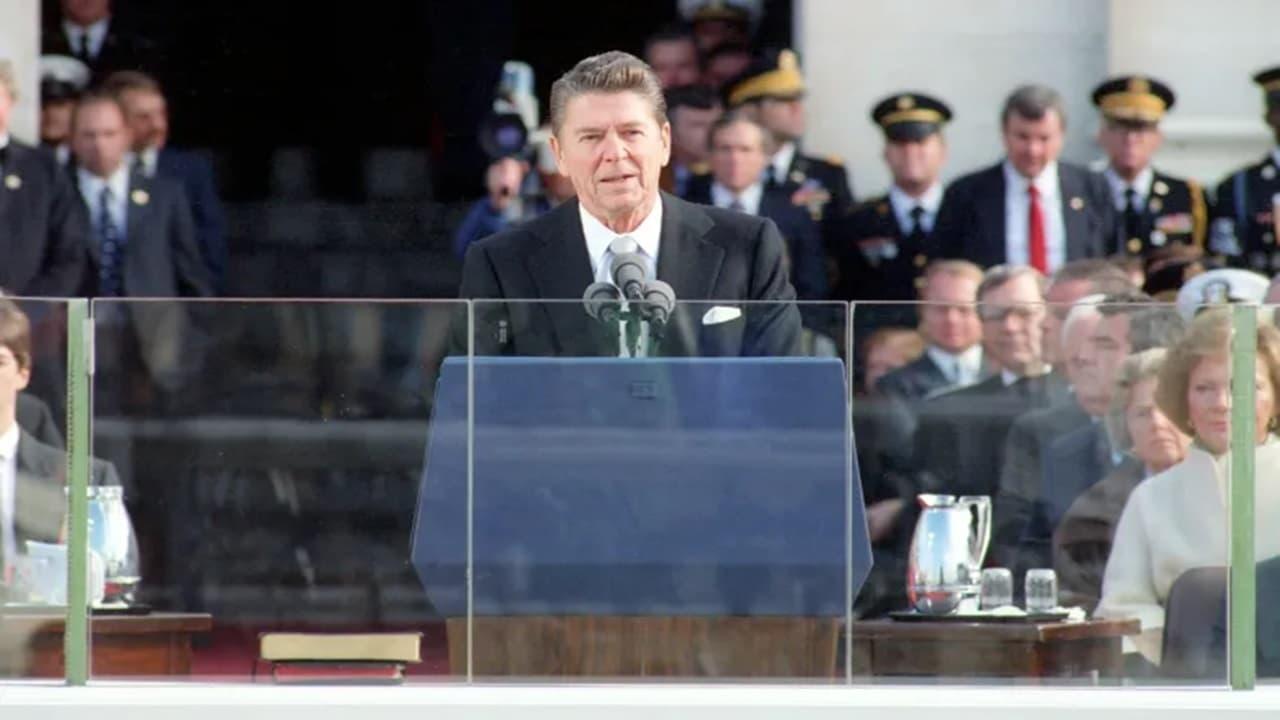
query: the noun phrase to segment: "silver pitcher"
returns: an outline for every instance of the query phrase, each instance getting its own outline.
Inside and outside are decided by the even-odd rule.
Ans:
[[[89,547],[101,557],[104,566],[105,592],[103,601],[107,603],[123,602],[128,603],[134,601],[134,592],[140,580],[139,555],[135,532],[123,501],[123,489],[119,486],[89,486],[88,491],[88,525]]]
[[[934,494],[920,494],[917,499],[922,509],[913,534],[908,559],[907,591],[911,604],[918,612],[937,615],[954,612],[964,597],[977,595],[979,591],[981,570],[991,535],[991,499],[986,496],[957,496]]]

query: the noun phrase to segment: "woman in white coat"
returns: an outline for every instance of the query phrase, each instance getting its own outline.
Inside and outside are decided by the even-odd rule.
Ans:
[[[1182,462],[1142,482],[1129,497],[1119,521],[1103,580],[1102,597],[1095,614],[1100,617],[1132,617],[1141,620],[1142,634],[1126,646],[1158,664],[1165,603],[1170,588],[1182,573],[1191,568],[1228,565],[1228,514],[1231,387],[1230,314],[1220,309],[1203,312],[1193,321],[1185,337],[1171,350],[1159,375],[1156,400],[1164,414],[1195,441]],[[1280,332],[1268,324],[1260,322],[1257,335],[1255,456],[1256,507],[1277,507],[1280,502],[1280,442],[1275,433],[1278,428],[1276,390],[1280,385]],[[1259,524],[1255,532],[1257,560],[1280,555],[1280,529],[1271,524]]]

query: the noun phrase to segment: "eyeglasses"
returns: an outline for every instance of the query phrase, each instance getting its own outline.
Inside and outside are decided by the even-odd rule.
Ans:
[[[980,304],[978,310],[979,316],[983,322],[997,322],[1005,320],[1011,314],[1020,320],[1031,321],[1037,320],[1044,314],[1044,308],[1041,304],[1002,305]]]

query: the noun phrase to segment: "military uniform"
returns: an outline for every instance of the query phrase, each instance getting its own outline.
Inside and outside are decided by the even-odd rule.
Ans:
[[[1149,166],[1130,181],[1123,179],[1112,166],[1103,172],[1111,187],[1117,211],[1117,252],[1134,257],[1143,256],[1174,244],[1205,246],[1210,210],[1203,189],[1198,183],[1162,173]],[[1095,88],[1092,98],[1108,125],[1140,131],[1154,129],[1177,100],[1171,88],[1158,80],[1138,75],[1110,78]]]
[[[1280,232],[1280,214],[1276,211],[1280,202],[1280,148],[1276,148],[1262,161],[1239,170],[1224,180],[1217,188],[1214,214],[1208,242],[1208,253],[1222,257],[1232,266],[1247,268],[1269,275],[1280,272],[1280,246],[1276,245]],[[1280,140],[1280,66],[1258,73],[1253,80],[1263,88],[1269,121]]]
[[[798,189],[791,193],[791,204],[804,207],[821,226],[824,244],[830,253],[842,229],[843,219],[847,217],[853,206],[853,194],[844,165],[838,158],[831,156],[821,157],[802,153],[794,141],[783,141],[765,172],[766,186],[772,188],[793,183]],[[797,101],[804,97],[805,88],[796,54],[790,50],[785,49],[758,57],[743,73],[724,86],[725,106],[732,109],[767,100]]]

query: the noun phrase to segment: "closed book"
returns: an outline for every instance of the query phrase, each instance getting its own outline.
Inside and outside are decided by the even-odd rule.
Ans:
[[[348,663],[336,662],[277,662],[272,664],[272,676],[276,683],[289,684],[399,683],[404,680],[403,665],[399,663],[367,662]]]
[[[421,634],[412,632],[392,633],[315,633],[268,632],[260,634],[260,657],[267,661],[361,661],[411,663],[420,662]]]

